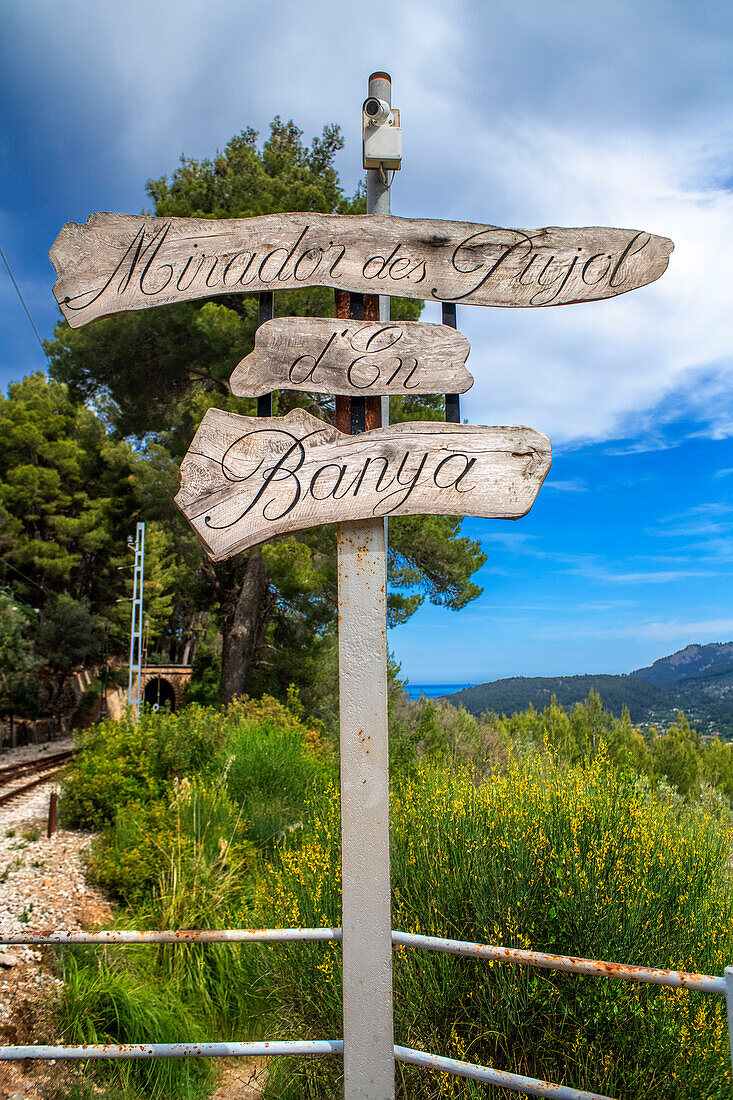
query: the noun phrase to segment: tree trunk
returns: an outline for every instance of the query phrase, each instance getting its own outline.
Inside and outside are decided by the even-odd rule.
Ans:
[[[268,586],[266,569],[260,550],[254,548],[243,562],[239,561],[229,563],[227,574],[228,584],[220,586],[221,598],[223,647],[220,689],[223,703],[228,705],[236,696],[245,694],[247,675],[262,639],[267,617],[267,602]]]

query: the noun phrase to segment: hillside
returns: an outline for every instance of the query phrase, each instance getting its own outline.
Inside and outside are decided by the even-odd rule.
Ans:
[[[733,738],[733,642],[688,646],[628,675],[582,675],[558,677],[512,677],[474,686],[446,696],[453,705],[462,705],[475,716],[488,711],[508,714],[525,709],[531,702],[538,710],[547,707],[553,694],[566,709],[586,700],[591,689],[599,693],[606,708],[618,716],[626,705],[634,722],[665,727],[673,720],[679,708],[702,733],[712,732]]]
[[[567,709],[586,700],[592,689],[599,693],[606,708],[619,716],[624,706],[628,706],[633,722],[649,721],[649,715],[661,711],[667,712],[671,708],[670,693],[664,689],[631,675],[577,675],[561,677],[512,677],[474,686],[446,696],[447,700],[455,705],[463,705],[471,714],[478,715],[486,711],[509,714],[525,709],[531,702],[537,710],[545,708],[555,694],[559,703]]]

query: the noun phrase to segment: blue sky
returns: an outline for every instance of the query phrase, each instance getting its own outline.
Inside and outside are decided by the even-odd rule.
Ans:
[[[146,206],[145,181],[173,171],[181,154],[206,157],[248,124],[264,132],[275,113],[294,120],[310,139],[329,120],[342,124],[347,143],[338,164],[349,190],[361,175],[359,120],[367,75],[377,68],[392,72],[394,104],[402,111],[405,159],[393,189],[392,210],[402,216],[456,218],[510,226],[603,225],[650,230],[676,242],[668,271],[658,283],[609,301],[536,310],[458,309],[459,325],[471,341],[475,387],[462,401],[463,414],[473,423],[521,423],[546,432],[554,442],[554,467],[531,514],[515,524],[466,520],[465,531],[483,542],[489,558],[479,577],[485,594],[459,614],[427,606],[390,637],[394,653],[413,682],[478,682],[499,676],[628,671],[687,644],[733,638],[733,327],[730,244],[733,239],[733,8],[729,3],[508,0],[399,0],[383,8],[332,0],[272,0],[266,5],[234,0],[68,0],[62,7],[38,0],[5,0],[0,58],[0,240],[42,336],[50,335],[57,317],[48,250],[63,223],[101,209],[137,213]],[[5,271],[0,269],[0,385],[45,365],[40,350]],[[440,319],[430,306],[423,318]]]

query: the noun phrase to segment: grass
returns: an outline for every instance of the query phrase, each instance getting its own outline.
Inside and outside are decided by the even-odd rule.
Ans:
[[[112,958],[114,951],[71,948],[65,950],[60,960],[65,983],[62,1008],[64,1042],[70,1044],[97,1043],[194,1042],[206,1039],[206,1032],[195,1012],[179,997],[166,990],[160,979],[155,950],[148,948],[128,948],[124,962]],[[91,1076],[137,1097],[175,1097],[191,1100],[207,1095],[213,1082],[212,1067],[207,1059],[133,1059],[86,1063]]]

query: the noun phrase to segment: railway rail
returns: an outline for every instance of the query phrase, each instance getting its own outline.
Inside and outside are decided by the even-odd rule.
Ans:
[[[31,776],[36,776],[20,786],[13,786],[11,790],[0,794],[0,806],[48,781],[50,777],[62,768],[75,754],[73,749],[63,752],[11,765],[0,767],[0,788],[5,787],[21,779]]]

